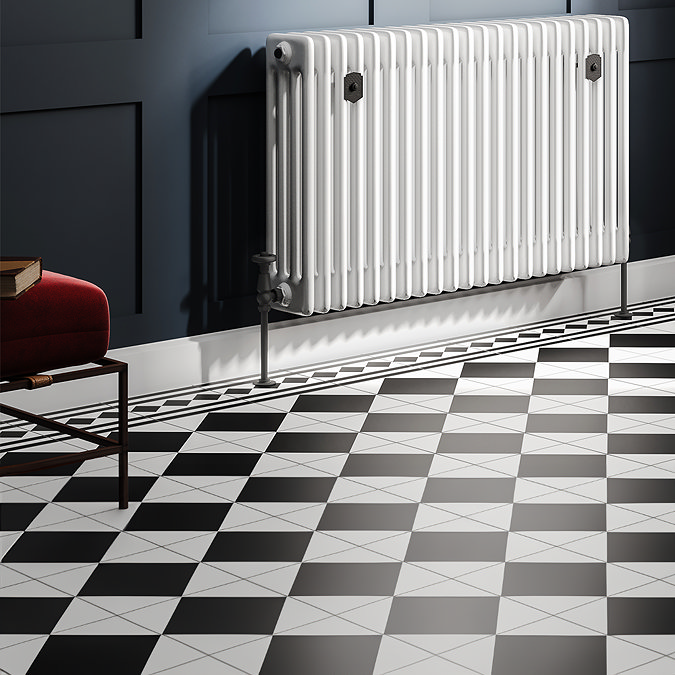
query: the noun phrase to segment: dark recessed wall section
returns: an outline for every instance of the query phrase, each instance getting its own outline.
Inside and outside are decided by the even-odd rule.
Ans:
[[[255,300],[256,271],[249,258],[264,247],[265,195],[264,43],[268,32],[300,29],[424,23],[439,21],[579,13],[624,13],[631,21],[631,219],[633,260],[675,254],[675,224],[672,212],[672,186],[675,182],[675,126],[672,122],[675,73],[675,0],[344,0],[335,3],[295,0],[4,0],[0,2],[1,205],[2,255],[42,254],[47,268],[92,280],[106,291],[112,308],[112,347],[139,344],[257,324],[259,318]],[[272,321],[289,317],[273,312]]]
[[[631,260],[639,260],[675,254],[675,211],[673,207],[673,189],[675,185],[675,135],[672,122],[675,118],[675,59],[631,63],[630,77],[631,95],[630,181]]]
[[[139,268],[141,260],[139,209],[140,188],[138,159],[140,103],[13,113],[3,115],[1,130],[2,163],[1,184],[2,251],[23,255],[40,254],[50,270],[90,280],[106,290],[112,319],[135,314],[141,311]]]
[[[3,0],[0,4],[0,38],[3,46],[18,45],[34,45],[134,39],[139,38],[141,33],[140,0]]]

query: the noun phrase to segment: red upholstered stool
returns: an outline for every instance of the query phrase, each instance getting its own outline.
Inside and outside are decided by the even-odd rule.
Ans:
[[[119,507],[128,507],[128,375],[127,364],[106,357],[109,341],[109,312],[107,298],[101,289],[88,282],[44,270],[40,282],[17,299],[2,299],[0,308],[0,392],[38,388],[61,382],[77,380],[118,372],[118,436],[115,440],[0,403],[0,412],[96,444],[96,448],[20,464],[9,464],[10,451],[0,463],[0,476],[25,473],[81,461],[90,458],[117,454],[119,459]],[[87,364],[92,367],[75,368]]]

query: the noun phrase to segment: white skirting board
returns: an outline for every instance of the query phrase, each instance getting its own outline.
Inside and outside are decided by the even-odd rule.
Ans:
[[[330,362],[342,361],[436,343],[582,313],[618,308],[620,303],[620,265],[615,265],[548,278],[531,285],[500,284],[486,290],[427,297],[419,300],[273,323],[270,327],[270,372],[308,368]],[[259,326],[110,350],[108,355],[129,363],[130,397],[210,383],[256,379],[260,375]],[[13,392],[2,395],[4,403],[41,412],[60,410],[113,400],[116,396],[116,380],[113,375],[86,381],[67,383],[33,392]],[[628,304],[675,296],[675,256],[628,263]]]

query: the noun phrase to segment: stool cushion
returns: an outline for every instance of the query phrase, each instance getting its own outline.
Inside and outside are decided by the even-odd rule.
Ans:
[[[107,299],[103,291],[89,282],[44,270],[41,281],[18,298],[10,300],[3,299],[0,306],[0,377],[5,378],[13,376],[32,374],[67,367],[85,364],[105,356],[109,342],[109,309]]]

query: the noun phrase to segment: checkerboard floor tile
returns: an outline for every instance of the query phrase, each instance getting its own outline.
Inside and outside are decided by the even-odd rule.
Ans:
[[[404,353],[371,355],[359,362],[326,364],[313,371],[280,373],[274,389],[255,389],[250,382],[220,382],[135,398],[130,403],[130,508],[116,509],[116,464],[108,457],[32,474],[0,479],[0,674],[50,674],[67,662],[68,673],[310,675],[520,675],[527,673],[595,675],[675,674],[675,302],[665,300],[641,305],[630,322],[595,313],[445,344],[425,345]],[[0,464],[54,454],[80,444],[33,425],[3,419],[0,425]],[[59,412],[58,417],[113,435],[117,411],[109,404]]]

